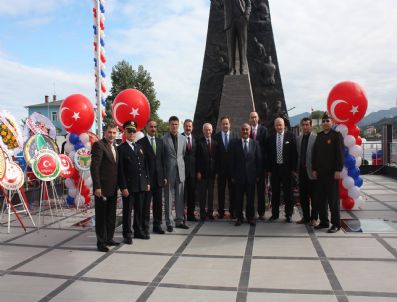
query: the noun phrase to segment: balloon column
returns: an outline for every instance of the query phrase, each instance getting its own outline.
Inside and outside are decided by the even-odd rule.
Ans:
[[[360,195],[360,188],[363,184],[363,180],[360,176],[360,166],[362,162],[363,151],[361,146],[362,144],[362,139],[360,136],[360,128],[356,125],[364,116],[367,110],[368,102],[363,88],[355,82],[346,81],[337,84],[332,89],[329,94],[327,102],[327,109],[337,123],[336,130],[340,132],[343,137],[345,147],[344,152],[345,161],[344,162],[344,167],[341,174],[341,179],[339,184],[340,192],[340,196],[343,208],[347,209],[351,209],[355,206],[359,206],[364,200]]]
[[[68,196],[66,200],[69,205],[76,204],[83,202],[87,205],[89,204],[91,199],[90,194],[91,191],[90,186],[92,184],[91,177],[89,170],[84,169],[80,169],[80,166],[76,164],[76,159],[80,161],[80,157],[76,156],[76,153],[81,153],[81,150],[87,150],[90,156],[91,144],[98,139],[88,131],[92,126],[94,119],[94,110],[92,104],[85,96],[78,94],[73,94],[65,99],[62,103],[60,109],[60,120],[65,130],[70,133],[66,136],[65,152],[69,157],[71,161],[75,163],[74,167],[74,171],[67,174],[69,178],[66,177],[65,184],[68,189]],[[65,161],[64,165],[68,165]]]

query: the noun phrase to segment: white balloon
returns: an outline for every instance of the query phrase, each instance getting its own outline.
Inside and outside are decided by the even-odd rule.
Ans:
[[[140,131],[136,132],[135,137],[134,143],[135,142],[144,137],[144,136],[143,132]]]
[[[73,163],[74,161],[75,151],[74,150],[69,153],[69,157],[72,161]]]
[[[354,199],[355,205],[356,206],[358,207],[363,206],[364,202],[364,198],[363,200],[362,196],[357,197],[359,198]]]
[[[65,186],[68,188],[74,187],[74,183],[73,183],[72,179],[68,178],[69,179],[65,179]]]
[[[348,169],[347,171],[346,167],[343,167],[343,168],[340,174],[342,179],[343,179],[348,176]]]
[[[74,150],[74,146],[69,142],[67,142],[64,147],[65,153],[69,154],[70,152]]]
[[[356,164],[355,164],[357,168],[361,166],[362,162],[362,157],[358,156],[357,158],[356,156]]]
[[[85,183],[89,188],[92,184],[92,180],[91,177],[86,179],[85,178]]]
[[[362,138],[362,143],[364,143],[368,141],[364,138]]]
[[[344,178],[343,177],[342,184],[345,189],[348,189],[354,186],[354,179],[352,177],[348,176]]]
[[[340,132],[343,137],[345,137],[347,135],[348,131],[348,127],[346,125],[340,124],[336,126],[336,131]]]
[[[76,197],[77,193],[77,189],[75,188],[69,188],[68,191],[68,195],[74,198]]]
[[[348,196],[352,198],[353,199],[358,199],[356,198],[360,197],[360,191],[358,187],[354,186],[348,189]]]
[[[83,133],[79,135],[80,140],[83,144],[87,144],[85,143],[89,142],[89,135],[87,133]]]
[[[344,138],[344,145],[349,148],[353,147],[356,143],[356,141],[354,137],[355,136],[350,135],[346,135]]]
[[[88,142],[84,144],[85,148],[89,150],[91,150],[91,146],[92,147],[90,142]]]
[[[349,152],[352,156],[357,157],[361,157],[363,153],[363,150],[361,146],[357,145],[353,145],[353,146],[349,148]]]

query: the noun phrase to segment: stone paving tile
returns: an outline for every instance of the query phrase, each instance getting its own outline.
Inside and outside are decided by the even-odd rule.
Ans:
[[[67,230],[51,229],[40,229],[17,239],[11,241],[10,243],[16,244],[33,245],[39,245],[52,246],[70,238],[78,233],[78,231]]]
[[[190,301],[195,302],[226,302],[235,301],[237,295],[235,291],[227,291],[195,289],[171,288],[157,287],[153,293],[148,300],[150,302],[163,302],[165,301],[182,302]]]
[[[55,288],[65,282],[65,280],[61,279],[46,278],[27,276],[6,275],[0,278],[0,297],[1,301],[17,302],[38,301],[49,293]]]
[[[260,238],[256,237],[254,241],[253,256],[261,256],[284,257],[313,257],[317,258],[317,254],[315,249],[310,238],[303,237],[299,238]]]
[[[26,247],[12,246],[0,245],[0,269],[4,270],[12,267],[28,259],[33,256],[38,254],[44,251],[46,249],[42,248]]]
[[[395,302],[397,299],[396,297],[392,298],[386,297],[376,297],[354,296],[348,296],[349,302]]]
[[[281,236],[279,237],[288,236],[308,236],[307,230],[305,226],[294,223],[285,223],[281,220],[279,221],[270,223],[270,222],[263,223],[257,224],[255,232],[255,236]]]
[[[72,301],[87,302],[91,301],[100,302],[114,302],[135,301],[141,294],[145,289],[145,287],[141,286],[126,284],[117,284],[94,282],[81,281],[77,281],[63,291],[51,300],[55,302],[68,302]]]
[[[318,301],[325,302],[337,302],[336,296],[332,295],[327,295],[305,294],[296,294],[274,293],[256,293],[248,292],[247,302],[261,302],[265,301],[280,302],[320,302]]]
[[[375,238],[319,238],[319,241],[327,257],[350,258],[378,258],[393,259],[394,257],[391,253],[384,248]]]
[[[382,292],[397,293],[397,289],[394,282],[390,280],[397,280],[397,262],[365,261],[342,261],[332,260],[330,263],[341,285],[345,291]]]
[[[240,256],[244,255],[245,250],[247,242],[247,237],[215,237],[202,236],[193,238],[189,245],[186,248],[182,254],[208,255],[216,255],[223,256],[221,255],[230,256]]]
[[[133,245],[124,245],[119,248],[118,251],[123,251],[123,252],[127,251],[131,252],[164,253],[175,253],[176,251],[183,242],[186,239],[187,235],[171,235],[165,234],[163,235],[151,234],[151,240],[145,240],[133,239]],[[118,241],[120,241],[123,239],[119,238]]]
[[[218,222],[206,222],[202,225],[197,234],[202,235],[235,235],[248,236],[249,226],[248,224],[242,224],[241,226],[237,227],[234,226],[234,222],[230,221],[220,221]]]
[[[320,261],[318,260],[297,260],[275,259],[253,259],[251,263],[251,271],[249,283],[249,287],[257,288],[290,289],[324,290],[330,290],[332,289]]]
[[[389,210],[390,211],[357,211],[353,213],[359,218],[364,219],[381,219],[397,222],[397,212]]]

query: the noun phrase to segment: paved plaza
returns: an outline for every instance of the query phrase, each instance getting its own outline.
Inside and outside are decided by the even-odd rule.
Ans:
[[[190,223],[190,230],[175,229],[173,233],[162,235],[151,234],[151,240],[134,240],[133,245],[121,245],[112,249],[107,253],[97,252],[95,232],[92,227],[76,226],[81,221],[89,220],[94,211],[79,212],[71,209],[65,211],[65,216],[54,217],[54,222],[47,212],[43,224],[39,231],[31,226],[25,234],[14,220],[9,235],[5,224],[0,225],[0,300],[9,302],[22,301],[171,301],[175,302],[184,301],[295,301],[351,301],[386,302],[397,301],[397,233],[346,233],[342,230],[335,234],[327,234],[324,230],[314,231],[308,226],[284,223],[282,219],[274,223],[258,221],[256,226],[243,225],[236,228],[230,220]],[[397,181],[383,176],[364,176],[363,191],[366,201],[360,210],[342,211],[342,219],[382,219],[397,222]],[[122,241],[121,228],[117,227],[115,240]],[[294,222],[300,219],[299,209],[295,207]]]

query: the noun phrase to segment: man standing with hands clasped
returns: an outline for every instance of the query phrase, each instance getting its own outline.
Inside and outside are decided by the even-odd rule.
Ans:
[[[92,147],[92,159],[90,168],[95,198],[95,214],[96,222],[95,227],[97,239],[97,247],[98,251],[105,252],[109,250],[107,246],[116,246],[120,244],[113,240],[115,229],[117,197],[117,171],[118,155],[114,143],[117,133],[117,127],[113,124],[107,124],[104,129],[104,138],[94,143]]]
[[[119,187],[122,193],[123,201],[123,231],[124,243],[128,244],[132,244],[131,215],[133,207],[134,209],[134,218],[133,222],[134,234],[134,238],[146,239],[150,239],[149,233],[145,232],[144,215],[144,210],[143,206],[144,200],[144,192],[150,190],[149,178],[149,174],[144,154],[140,145],[135,143],[136,128],[135,123],[131,121],[127,121],[123,125],[126,141],[118,147],[119,155],[118,171],[119,179]]]
[[[334,233],[340,230],[340,215],[339,186],[338,182],[340,178],[340,174],[343,168],[344,157],[343,154],[343,142],[341,134],[332,129],[332,120],[326,111],[322,118],[322,131],[318,133],[316,141],[313,148],[312,163],[313,174],[317,179],[317,194],[321,193],[318,199],[320,222],[314,229],[321,229],[329,227],[328,210],[328,204],[331,212],[331,219],[332,227],[326,232],[330,233]]]

